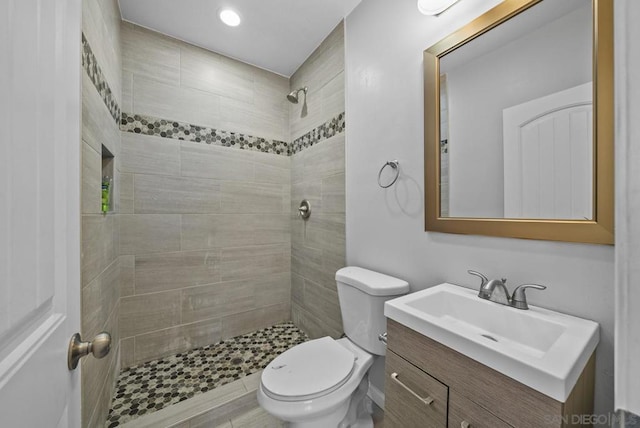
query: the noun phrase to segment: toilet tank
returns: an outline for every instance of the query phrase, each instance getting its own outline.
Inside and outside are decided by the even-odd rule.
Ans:
[[[357,345],[369,352],[379,355],[386,355],[386,346],[378,340],[379,335],[386,332],[386,319],[384,315],[384,302],[409,292],[409,284],[405,281],[380,273],[357,267],[346,267],[337,271],[336,278],[344,331],[347,337]]]

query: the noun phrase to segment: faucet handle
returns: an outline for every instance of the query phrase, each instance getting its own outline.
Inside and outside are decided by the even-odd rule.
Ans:
[[[479,272],[472,270],[468,270],[468,273],[472,275],[476,276],[480,278],[482,282],[481,286],[482,286],[489,281],[487,277],[483,274]]]
[[[527,288],[531,288],[539,290],[545,290],[547,287],[543,285],[535,284],[524,284],[517,287],[514,291],[511,298],[511,305],[516,308],[525,310],[529,309],[527,302],[525,291]]]

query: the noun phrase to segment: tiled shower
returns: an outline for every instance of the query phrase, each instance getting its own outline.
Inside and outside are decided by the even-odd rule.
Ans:
[[[115,345],[107,359],[83,361],[83,426],[104,426],[119,373],[125,375],[183,356],[187,366],[215,357],[227,343],[242,343],[242,338],[268,331],[280,337],[296,337],[274,349],[266,348],[257,362],[236,370],[238,377],[261,368],[272,355],[309,337],[342,335],[334,272],[345,264],[344,213],[344,35],[341,23],[289,79],[120,20],[117,1],[83,1],[83,258],[82,335],[90,338],[103,329],[112,333]],[[306,116],[299,105],[288,104],[285,95],[299,86],[308,86]],[[103,212],[100,187],[107,173],[113,184],[107,213]],[[301,198],[311,201],[312,215],[306,222],[295,215]]]

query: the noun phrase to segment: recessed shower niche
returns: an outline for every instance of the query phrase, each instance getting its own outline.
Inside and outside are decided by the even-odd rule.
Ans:
[[[115,158],[109,149],[102,145],[101,148],[102,173],[101,178],[101,212],[104,214],[114,211],[113,199],[114,169]]]

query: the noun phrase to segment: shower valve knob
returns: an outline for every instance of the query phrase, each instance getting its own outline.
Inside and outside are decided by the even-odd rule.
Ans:
[[[301,202],[298,209],[298,214],[301,218],[306,220],[310,217],[311,213],[311,207],[309,201],[305,199],[305,200],[301,201]]]

